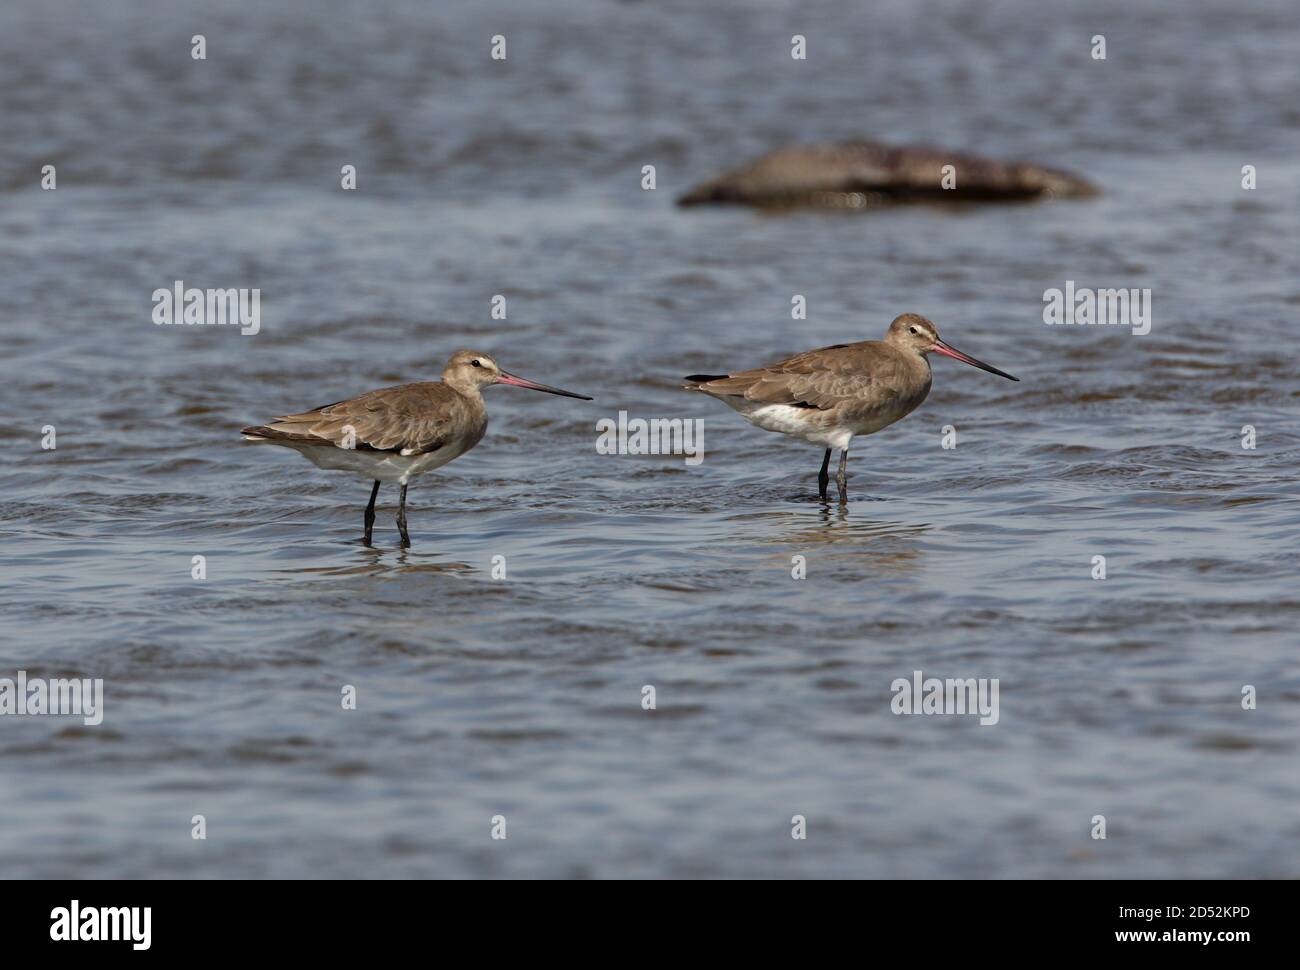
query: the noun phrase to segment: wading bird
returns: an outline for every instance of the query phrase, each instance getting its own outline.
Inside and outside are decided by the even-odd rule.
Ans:
[[[931,387],[931,369],[926,354],[939,353],[1016,382],[1017,378],[958,351],[942,340],[930,320],[908,312],[892,321],[884,340],[835,345],[798,354],[767,367],[718,375],[689,375],[683,388],[706,393],[726,403],[757,427],[801,438],[826,449],[818,480],[821,500],[827,500],[828,470],[833,448],[841,450],[837,481],[840,503],[847,503],[846,463],[849,444],[855,435],[873,434],[906,416],[924,401]]]
[[[400,501],[396,520],[403,546],[410,546],[405,513],[407,486],[410,478],[446,464],[474,447],[483,438],[488,421],[481,390],[492,384],[510,385],[585,400],[592,398],[514,376],[500,369],[491,355],[463,349],[451,357],[438,382],[409,383],[371,391],[343,401],[243,429],[243,439],[293,447],[321,468],[345,471],[374,483],[364,518],[364,544],[371,545],[377,493],[382,482],[400,484]]]

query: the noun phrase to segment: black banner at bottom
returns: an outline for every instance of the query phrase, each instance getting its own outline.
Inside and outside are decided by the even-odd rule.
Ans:
[[[129,959],[238,956],[283,947],[300,958],[370,956],[437,940],[464,943],[475,937],[499,958],[503,943],[517,942],[535,956],[540,945],[616,958],[620,947],[666,958],[687,938],[726,947],[731,956],[751,942],[767,954],[774,934],[793,945],[812,934],[818,950],[832,943],[891,950],[903,939],[923,948],[997,945],[999,954],[1042,953],[1045,946],[1066,949],[1202,949],[1227,958],[1259,943],[1279,945],[1286,937],[1281,924],[1293,905],[1295,882],[758,882],[694,883],[386,882],[171,881],[167,882],[7,882],[0,887],[6,897],[0,919],[6,954]]]

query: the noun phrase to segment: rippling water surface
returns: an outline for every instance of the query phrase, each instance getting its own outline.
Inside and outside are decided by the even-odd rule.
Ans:
[[[452,3],[103,5],[19,0],[0,9],[0,327],[0,407],[12,434],[0,478],[0,675],[103,677],[106,719],[0,718],[0,874],[7,876],[627,876],[1300,876],[1298,405],[1294,345],[1300,298],[1300,87],[1294,71],[1300,24],[1291,3],[1096,4],[820,3]],[[853,136],[926,142],[1069,167],[1099,182],[1105,194],[1080,203],[839,215],[675,210],[671,199],[691,184],[777,144]],[[366,485],[319,471],[290,451],[241,444],[240,426],[402,380],[431,379],[462,345],[495,353],[508,370],[596,396],[592,403],[492,388],[488,437],[473,451],[410,489],[411,550],[397,549],[391,486],[382,493],[375,549],[358,543]],[[817,449],[753,429],[718,403],[677,390],[680,375],[755,366],[800,349],[879,336],[896,313],[925,313],[954,344],[1021,377],[1017,385],[940,358],[930,399],[904,422],[853,445],[848,508],[816,501]],[[153,326],[151,291],[179,279],[198,287],[260,287],[263,331]],[[1152,289],[1152,333],[1043,325],[1042,294],[1065,284]],[[999,678],[1000,721],[892,715],[890,683],[919,669],[932,676]],[[617,415],[704,418],[706,459],[597,455],[595,421]],[[809,37],[808,61],[790,60],[792,33]],[[344,164],[358,166],[358,192],[338,189]],[[487,57],[491,35],[507,35],[507,61]],[[1107,61],[1087,56],[1094,33],[1108,35]],[[57,191],[38,189],[43,164],[57,165]],[[208,60],[189,58],[192,34],[206,34]],[[508,840],[489,839],[491,816],[507,816]],[[790,319],[791,295],[807,296],[808,320]],[[343,684],[357,687],[358,711],[340,710]],[[1107,816],[1108,840],[1089,839],[1093,815]],[[808,840],[789,838],[794,814],[807,816]],[[207,817],[208,841],[190,839],[193,815]],[[489,316],[496,293],[508,297],[508,320]],[[658,189],[640,190],[645,164],[656,165]]]

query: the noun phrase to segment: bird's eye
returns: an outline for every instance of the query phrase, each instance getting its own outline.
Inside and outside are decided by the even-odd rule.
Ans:
[[[472,366],[477,367],[482,367],[481,363],[478,359],[474,359],[472,362]]]
[[[919,331],[914,327],[910,327],[909,329],[910,333],[915,334]]]

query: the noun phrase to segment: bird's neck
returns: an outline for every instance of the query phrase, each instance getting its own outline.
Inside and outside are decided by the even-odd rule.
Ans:
[[[463,379],[457,375],[444,373],[441,381],[461,395],[471,400],[481,400],[481,389],[476,383]]]

